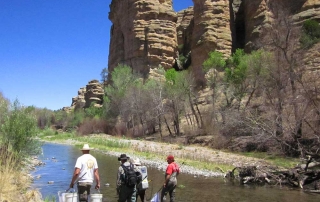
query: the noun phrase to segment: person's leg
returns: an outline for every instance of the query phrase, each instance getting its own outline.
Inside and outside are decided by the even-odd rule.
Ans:
[[[91,185],[85,184],[78,184],[78,188],[79,202],[88,202],[88,195],[90,195],[90,191]]]
[[[145,194],[146,190],[140,190],[139,193],[139,197],[140,195],[141,202],[145,202],[145,198],[144,200],[145,196]]]
[[[126,187],[122,186],[120,186],[119,189],[119,197],[118,202],[126,202],[127,200],[127,194]]]
[[[163,202],[163,199],[165,195],[166,195],[168,191],[168,187],[167,186],[163,188],[162,187],[161,194],[161,202]]]
[[[175,200],[175,190],[176,186],[175,186],[169,191],[170,201],[170,202],[174,202]]]
[[[136,202],[137,199],[136,198],[137,192],[135,187],[133,188],[131,188],[127,191],[129,191],[129,195],[128,202]]]

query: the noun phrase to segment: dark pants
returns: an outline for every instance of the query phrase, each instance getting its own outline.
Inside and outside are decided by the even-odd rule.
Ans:
[[[161,196],[161,202],[163,202],[163,198],[168,192],[170,197],[170,202],[174,202],[175,198],[175,191],[176,185],[173,185],[167,184],[167,186],[162,189]]]
[[[88,196],[90,195],[91,183],[90,184],[88,183],[78,183],[77,189],[78,187],[79,202],[88,202]]]
[[[144,200],[145,196],[145,194],[146,190],[145,189],[143,190],[137,190],[136,198],[136,202],[138,202],[138,196],[140,196],[141,202],[145,202],[145,198]]]
[[[118,190],[119,196],[118,202],[136,202],[136,189],[135,187],[131,188],[124,185],[121,185]]]

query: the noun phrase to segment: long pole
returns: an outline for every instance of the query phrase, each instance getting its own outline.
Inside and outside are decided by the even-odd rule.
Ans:
[[[74,184],[82,178],[87,172],[84,173],[84,174],[73,183],[73,187],[74,185]],[[71,188],[70,187],[65,191],[68,192]]]

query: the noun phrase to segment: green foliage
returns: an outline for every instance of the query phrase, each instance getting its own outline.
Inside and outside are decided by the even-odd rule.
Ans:
[[[134,86],[137,79],[137,77],[133,72],[132,68],[126,65],[118,65],[113,71],[111,74],[111,81],[109,85],[105,88],[104,107],[104,114],[108,119],[111,118],[116,118],[119,114],[121,110],[121,106],[129,89],[133,86]]]
[[[223,57],[223,54],[217,51],[213,51],[209,53],[209,55],[208,59],[204,61],[203,65],[203,69],[206,74],[210,69],[215,69],[219,71],[225,70],[224,69],[226,65],[226,62]]]
[[[102,116],[103,112],[102,108],[98,107],[95,107],[93,101],[90,106],[90,107],[85,109],[85,113],[86,117],[91,118],[95,118],[99,119]]]
[[[314,44],[320,41],[320,26],[318,22],[314,20],[309,19],[304,22],[302,26],[302,34],[300,39],[300,43],[301,43],[303,47],[307,47],[308,48],[312,46]]]
[[[40,150],[40,146],[39,142],[35,138],[37,131],[37,125],[36,118],[30,112],[28,108],[23,108],[17,100],[13,104],[4,118],[0,128],[1,140],[2,145],[7,148],[11,150],[19,155],[19,157],[24,157],[30,155],[38,154]]]
[[[174,70],[176,69],[170,69],[166,71],[165,74],[166,82],[167,82],[173,85],[175,84],[177,75],[178,73]]]
[[[246,73],[248,65],[247,62],[246,57],[247,57],[242,49],[237,49],[235,53],[233,54],[229,60],[231,62],[230,67],[231,65],[231,68],[229,67],[225,69],[225,80],[229,83],[235,84],[238,85],[242,83],[245,79],[246,77]]]

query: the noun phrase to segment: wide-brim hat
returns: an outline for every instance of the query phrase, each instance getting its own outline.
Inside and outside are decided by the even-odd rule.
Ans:
[[[90,150],[90,148],[88,144],[84,144],[82,149],[80,150]]]
[[[130,158],[131,157],[129,157],[125,154],[121,154],[119,158],[118,156],[118,161],[122,160],[126,160]]]
[[[132,163],[135,165],[140,166],[141,164],[140,160],[141,159],[138,158],[134,159]]]

